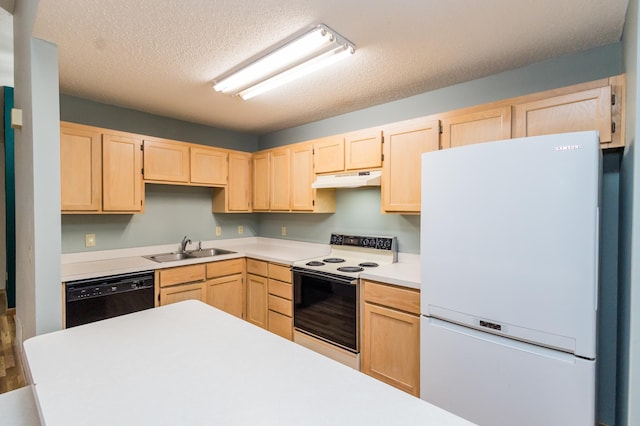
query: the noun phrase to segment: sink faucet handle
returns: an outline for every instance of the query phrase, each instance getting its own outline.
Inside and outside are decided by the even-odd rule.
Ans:
[[[202,242],[200,241],[198,241],[198,250],[201,251],[202,249]]]

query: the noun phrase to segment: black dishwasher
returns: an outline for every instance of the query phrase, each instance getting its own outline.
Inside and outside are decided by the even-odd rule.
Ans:
[[[67,328],[147,309],[154,307],[154,271],[132,273],[67,282],[65,292],[66,297],[65,306],[65,327]]]

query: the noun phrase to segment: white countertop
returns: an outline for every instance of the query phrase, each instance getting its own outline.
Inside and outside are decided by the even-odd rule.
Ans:
[[[178,244],[123,249],[62,254],[62,273],[61,282],[85,279],[126,273],[160,269],[191,264],[225,260],[240,257],[250,257],[262,260],[290,265],[296,261],[318,257],[328,254],[330,250],[330,245],[271,238],[255,237],[207,241],[202,244],[203,248],[218,248],[231,250],[237,253],[206,258],[160,263],[149,260],[141,256],[178,251]],[[418,289],[420,288],[420,255],[399,253],[398,263],[383,266],[363,272],[360,277],[367,279]]]
[[[44,424],[51,426],[94,425],[311,425],[395,425],[471,425],[467,421],[357,371],[200,302],[187,301],[34,337],[23,342],[27,365],[35,386],[36,401]]]
[[[329,245],[259,237],[208,241],[202,243],[203,248],[214,248],[229,249],[237,253],[212,257],[160,263],[141,257],[147,255],[172,252],[178,251],[179,244],[112,250],[62,254],[62,273],[61,282],[85,279],[118,274],[151,270],[244,257],[250,257],[290,265],[295,261],[320,256],[329,253]]]
[[[386,265],[371,269],[367,269],[360,274],[360,278],[382,282],[415,289],[420,289],[420,259],[419,255],[407,254],[400,254],[397,263]]]

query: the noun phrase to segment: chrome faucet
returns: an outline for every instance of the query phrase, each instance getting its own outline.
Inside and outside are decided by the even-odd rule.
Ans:
[[[192,242],[186,235],[181,242],[181,247],[180,252],[184,254],[187,244],[193,243]]]

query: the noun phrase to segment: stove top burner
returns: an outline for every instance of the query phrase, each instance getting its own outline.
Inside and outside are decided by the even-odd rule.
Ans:
[[[310,261],[305,264],[308,266],[323,266],[324,264],[323,262],[319,261]]]
[[[338,271],[343,272],[360,272],[364,270],[364,268],[357,266],[343,266],[345,267],[341,267],[337,268]]]
[[[360,265],[358,266],[363,267],[375,267],[379,266],[378,263],[372,262],[363,262],[358,264]]]
[[[324,259],[323,260],[324,262],[329,263],[341,263],[345,262],[345,259],[339,258],[332,257]]]

